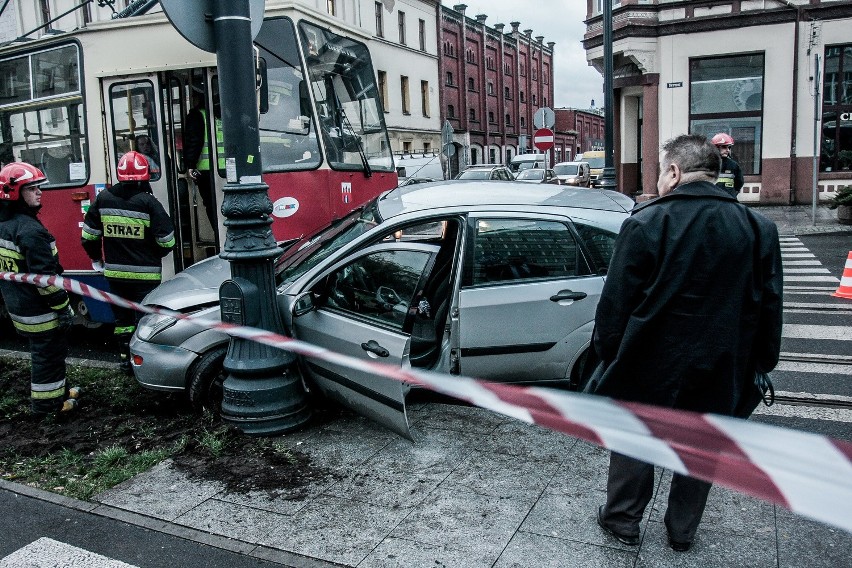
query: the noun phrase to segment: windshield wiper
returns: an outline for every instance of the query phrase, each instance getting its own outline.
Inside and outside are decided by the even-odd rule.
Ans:
[[[356,139],[357,149],[363,165],[364,167],[364,173],[366,178],[370,178],[372,175],[372,170],[363,147],[362,137],[356,134],[354,129],[342,105],[339,105],[339,111],[343,121],[343,128],[349,127],[348,128],[352,135]],[[343,131],[341,134],[344,135]]]

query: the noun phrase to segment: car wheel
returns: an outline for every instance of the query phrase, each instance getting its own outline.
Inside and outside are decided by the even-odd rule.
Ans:
[[[190,372],[188,391],[189,400],[193,408],[199,411],[210,410],[216,413],[220,413],[223,396],[223,385],[226,375],[223,365],[228,346],[222,346],[214,349],[202,355],[192,368]]]

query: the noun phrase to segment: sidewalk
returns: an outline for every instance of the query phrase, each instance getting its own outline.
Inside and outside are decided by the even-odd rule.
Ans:
[[[476,408],[430,402],[409,406],[409,417],[416,442],[410,442],[354,414],[280,438],[282,444],[310,456],[313,466],[333,471],[335,479],[273,495],[228,493],[217,483],[189,479],[166,462],[84,503],[5,483],[4,487],[110,518],[288,566],[417,567],[692,567],[847,567],[852,556],[852,534],[792,514],[785,509],[714,486],[692,551],[677,554],[668,547],[662,517],[665,511],[669,472],[662,472],[663,490],[657,493],[643,523],[641,546],[628,548],[602,532],[595,522],[596,507],[604,502],[608,452],[587,443]],[[812,226],[810,206],[755,208],[778,224],[782,235],[848,232],[852,227],[837,224],[834,210],[818,207],[817,225]]]
[[[340,479],[272,496],[265,493],[229,494],[215,483],[192,480],[164,463],[96,497],[96,504],[79,503],[91,512],[289,566],[426,567],[572,567],[609,566],[830,567],[847,565],[852,553],[852,535],[800,517],[778,507],[714,486],[692,551],[677,554],[668,547],[662,517],[665,510],[666,489],[656,495],[643,524],[641,546],[630,548],[605,535],[595,523],[595,508],[604,501],[608,452],[591,445],[476,408],[433,403],[414,406],[410,415],[417,442],[409,442],[356,415],[345,414],[335,421],[281,438],[283,444],[310,455],[314,466],[332,469]]]

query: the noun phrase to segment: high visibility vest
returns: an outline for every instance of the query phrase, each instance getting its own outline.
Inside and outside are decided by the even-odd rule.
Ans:
[[[197,170],[210,171],[210,158],[208,132],[208,119],[206,110],[202,109],[200,111],[204,119],[204,134],[203,147],[198,160],[197,165]],[[225,156],[224,139],[222,127],[222,123],[220,118],[216,118],[215,122],[217,165],[218,169],[225,170]]]

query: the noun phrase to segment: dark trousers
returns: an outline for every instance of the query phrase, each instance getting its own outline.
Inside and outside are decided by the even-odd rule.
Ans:
[[[214,194],[214,187],[213,178],[214,172],[211,170],[199,170],[199,175],[195,180],[196,185],[204,206],[206,214],[211,226],[215,232],[217,228],[216,202]]]
[[[67,330],[62,328],[56,329],[28,336],[31,355],[31,409],[36,414],[44,414],[56,412],[60,410],[67,394],[65,359],[68,354]]]
[[[610,460],[607,489],[607,501],[602,513],[602,519],[607,526],[620,533],[630,535],[639,535],[640,525],[645,509],[653,496],[654,482],[654,466],[612,451]],[[665,522],[670,538],[678,542],[692,542],[703,513],[712,484],[676,473],[674,473],[670,488]]]
[[[115,326],[114,335],[119,345],[120,363],[129,368],[129,342],[139,320],[143,314],[132,309],[111,305],[115,320]],[[145,296],[160,284],[160,280],[150,281],[143,281],[112,279],[108,279],[111,293],[135,302],[141,302]]]

